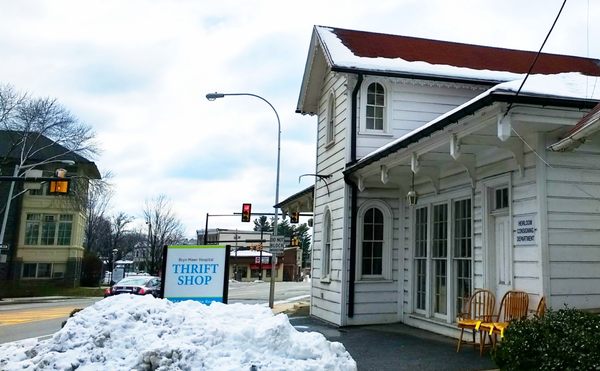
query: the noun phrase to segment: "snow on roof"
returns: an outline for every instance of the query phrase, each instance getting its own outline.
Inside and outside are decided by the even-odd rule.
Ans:
[[[600,82],[598,77],[585,76],[578,73],[562,73],[564,74],[546,75],[530,75],[518,95],[541,96],[551,98],[556,98],[588,100],[600,100]],[[397,147],[410,138],[419,133],[458,113],[466,108],[496,92],[516,93],[521,85],[523,78],[498,84],[465,103],[455,108],[414,130],[391,142],[377,149],[360,159],[353,168],[360,168],[373,161],[374,158],[380,158],[393,147]]]
[[[49,339],[40,341],[33,339],[0,345],[0,364],[3,371],[34,369],[121,370],[141,369],[244,370],[258,369],[273,370],[357,370],[357,365],[341,343],[327,341],[322,334],[314,332],[299,332],[290,323],[286,314],[273,315],[269,308],[258,305],[213,303],[209,306],[193,301],[174,303],[164,299],[124,294],[104,299],[74,315],[63,328]]]
[[[524,77],[537,54],[534,52],[483,46],[402,36],[326,27],[315,25],[315,29],[324,45],[333,67],[437,77],[492,81],[507,81]],[[587,75],[600,76],[600,60],[573,56],[542,53],[535,65],[533,73],[540,74],[553,74],[569,72],[580,72]]]

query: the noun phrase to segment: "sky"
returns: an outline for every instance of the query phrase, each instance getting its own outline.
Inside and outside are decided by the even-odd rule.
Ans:
[[[259,370],[315,370],[350,371],[358,369],[356,363],[341,343],[328,341],[322,334],[315,332],[299,332],[290,323],[286,314],[274,315],[270,308],[261,305],[214,303],[206,305],[193,301],[175,303],[149,295],[143,296],[123,294],[106,298],[75,314],[62,329],[46,340],[29,339],[0,345],[0,364],[5,371],[29,369],[76,369],[81,371],[150,369],[167,370],[251,370],[253,365]]]
[[[204,98],[209,92],[249,93],[261,96],[273,105],[281,121],[280,201],[314,183],[314,177],[300,175],[314,173],[316,148],[316,118],[295,113],[313,25],[319,25],[534,51],[538,51],[563,1],[559,0],[502,1],[386,0],[371,2],[344,0],[291,2],[279,0],[208,1],[204,0],[21,0],[0,0],[0,84],[10,84],[17,90],[38,97],[54,97],[83,122],[93,127],[102,152],[94,159],[102,173],[112,172],[115,192],[111,205],[112,213],[124,212],[139,220],[134,224],[143,229],[142,214],[144,202],[164,193],[170,201],[189,238],[205,226],[206,215],[241,213],[241,203],[253,203],[252,212],[274,212],[277,144],[277,117],[271,108],[257,97],[233,96],[210,102]],[[588,0],[569,0],[543,51],[600,58],[600,3]],[[240,216],[209,217],[209,227],[251,229],[252,225],[240,222]]]

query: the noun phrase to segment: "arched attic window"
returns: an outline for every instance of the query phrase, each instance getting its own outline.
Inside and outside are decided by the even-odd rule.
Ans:
[[[385,91],[383,85],[377,82],[374,82],[368,85],[367,91],[366,112],[366,130],[384,131],[385,111],[386,106]]]
[[[335,129],[335,95],[333,91],[329,95],[328,102],[326,131],[326,138],[325,143],[328,147],[334,143]]]

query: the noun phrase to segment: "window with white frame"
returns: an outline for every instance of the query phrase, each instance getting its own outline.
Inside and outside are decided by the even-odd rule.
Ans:
[[[472,223],[471,198],[466,198],[423,206],[415,209],[414,218],[414,312],[445,318],[461,311],[465,300],[470,295],[472,288]],[[449,304],[453,307],[454,312],[449,308]]]
[[[367,90],[366,113],[366,130],[384,131],[385,109],[385,90],[382,84],[374,82],[369,84]]]
[[[421,207],[416,210],[415,215],[415,252],[414,256],[415,272],[415,310],[426,311],[426,278],[428,235],[428,207]]]
[[[384,202],[377,200],[371,200],[363,204],[359,209],[358,221],[359,230],[358,240],[357,271],[359,279],[371,280],[374,279],[391,279],[391,256],[392,234],[392,216],[390,208]]]
[[[332,237],[331,214],[327,209],[324,215],[323,228],[323,248],[322,257],[321,278],[324,279],[330,278],[331,270],[331,241]]]
[[[362,266],[362,276],[381,276],[383,273],[383,256],[384,234],[384,222],[383,213],[379,209],[372,207],[365,212],[363,221],[362,258],[361,264]]]
[[[472,287],[472,242],[471,227],[472,223],[471,210],[471,199],[453,201],[454,224],[453,233],[453,255],[456,287],[454,300],[456,312],[460,312],[464,306],[464,302],[467,300],[471,293]]]
[[[52,214],[30,213],[26,215],[25,232],[25,245],[53,245],[66,246],[71,244],[73,218],[73,214]]]
[[[327,118],[326,133],[326,137],[325,144],[328,146],[334,143],[335,129],[335,96],[332,91],[329,95],[328,103]]]

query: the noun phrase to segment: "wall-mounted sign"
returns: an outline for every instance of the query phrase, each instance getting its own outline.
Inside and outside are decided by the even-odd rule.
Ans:
[[[529,215],[527,216],[523,216],[515,217],[514,222],[514,242],[515,246],[534,245],[536,244],[537,229],[535,225],[535,215]]]
[[[217,245],[179,245],[175,246],[166,246],[163,255],[163,274],[161,296],[174,302],[193,300],[208,304],[214,301],[226,303],[227,299],[228,281],[227,277],[229,258],[229,246]]]

